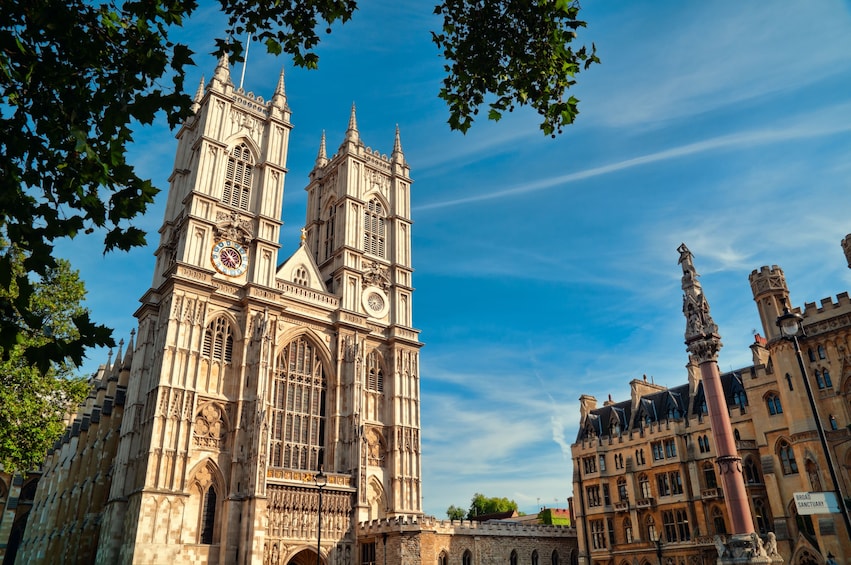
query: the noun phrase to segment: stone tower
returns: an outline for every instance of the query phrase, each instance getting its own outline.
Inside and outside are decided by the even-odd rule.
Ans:
[[[764,266],[759,270],[753,270],[749,276],[750,283],[755,303],[757,304],[758,311],[763,328],[764,334],[769,341],[780,337],[779,329],[776,323],[777,317],[784,313],[784,306],[788,304],[789,292],[783,271],[779,266],[775,265],[771,267]]]
[[[321,561],[326,565],[351,565],[358,520],[421,514],[418,332],[412,326],[410,179],[397,130],[391,158],[369,149],[359,139],[354,112],[338,154],[326,157],[324,136],[308,188],[309,204],[300,247],[279,266],[278,253],[290,117],[282,76],[270,101],[233,88],[226,58],[221,59],[210,82],[196,93],[193,116],[181,127],[152,283],[136,313],[139,325],[109,497],[104,510],[96,556],[99,563],[315,563],[321,500]],[[321,493],[315,480],[319,471],[328,479]]]

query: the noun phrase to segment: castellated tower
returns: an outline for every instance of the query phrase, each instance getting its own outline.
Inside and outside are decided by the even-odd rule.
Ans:
[[[391,158],[369,149],[360,140],[353,112],[338,154],[326,157],[324,137],[308,186],[309,202],[301,245],[280,265],[278,255],[290,117],[282,76],[269,101],[233,87],[226,57],[221,59],[209,84],[199,86],[189,119],[181,126],[151,287],[141,299],[135,345],[123,364],[126,398],[122,393],[123,416],[91,477],[78,465],[70,477],[64,458],[46,471],[38,509],[43,517],[67,507],[66,495],[95,480],[109,496],[87,515],[86,528],[56,536],[47,520],[28,529],[23,546],[27,563],[61,563],[79,547],[89,547],[96,563],[315,564],[321,500],[321,547],[318,561],[325,565],[350,565],[357,562],[357,523],[382,518],[416,519],[422,515],[418,332],[412,326],[410,178],[397,129]],[[315,477],[321,472],[328,481],[320,493]]]
[[[749,276],[750,283],[754,299],[757,305],[758,311],[763,328],[764,334],[769,341],[780,337],[779,330],[776,322],[778,317],[783,314],[784,305],[788,304],[789,292],[782,269],[775,265],[771,267],[764,266],[758,270],[753,270]]]

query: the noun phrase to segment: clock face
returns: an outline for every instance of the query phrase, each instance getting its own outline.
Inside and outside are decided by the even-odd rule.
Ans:
[[[248,256],[246,251],[239,243],[229,240],[221,240],[213,247],[211,257],[212,262],[217,271],[225,275],[234,277],[242,275],[247,270],[248,262]]]
[[[377,312],[381,311],[384,307],[384,300],[378,293],[374,292],[369,295],[367,302],[370,309]]]

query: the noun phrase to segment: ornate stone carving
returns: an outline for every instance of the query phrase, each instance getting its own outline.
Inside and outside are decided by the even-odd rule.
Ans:
[[[226,425],[223,418],[223,409],[217,404],[212,402],[203,406],[195,418],[193,439],[196,446],[217,449],[222,447],[226,436]]]
[[[699,364],[709,361],[716,361],[718,354],[722,345],[717,326],[711,316],[709,304],[704,295],[693,262],[693,256],[685,244],[681,244],[678,250],[680,254],[679,263],[682,268],[683,312],[687,321],[685,333],[685,342],[688,350]]]
[[[362,287],[365,288],[368,286],[375,286],[380,288],[385,291],[389,289],[390,283],[389,269],[375,261],[373,261],[365,266],[362,283]]]
[[[253,237],[252,221],[242,218],[238,212],[234,211],[228,212],[218,211],[216,215],[217,224],[214,228],[214,234],[217,239],[227,239],[241,244],[247,246]]]

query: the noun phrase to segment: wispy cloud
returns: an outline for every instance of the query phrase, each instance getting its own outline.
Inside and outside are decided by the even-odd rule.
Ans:
[[[446,200],[418,205],[413,212],[420,212],[470,204],[489,200],[507,198],[556,187],[641,166],[718,150],[769,144],[793,140],[834,135],[838,133],[851,131],[851,121],[844,123],[808,123],[803,119],[798,125],[776,129],[772,128],[741,132],[715,137],[628,159],[575,172],[539,180],[512,188],[493,190],[467,197]],[[843,111],[851,112],[851,105],[846,104],[841,108],[831,109],[841,115]]]

